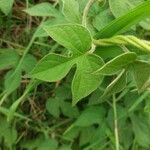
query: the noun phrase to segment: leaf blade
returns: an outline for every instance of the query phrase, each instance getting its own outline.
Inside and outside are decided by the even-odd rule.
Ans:
[[[24,12],[25,12],[31,16],[42,16],[40,17],[47,16],[60,17],[61,15],[59,11],[52,6],[54,5],[51,5],[51,4],[47,2],[42,2],[44,3],[40,3],[36,5],[34,5],[34,6],[24,10]]]
[[[1,49],[0,52],[0,70],[7,69],[13,67],[15,67],[19,60],[19,55],[16,51],[7,49]]]
[[[67,20],[73,23],[80,23],[81,22],[81,18],[79,10],[79,6],[78,1],[74,0],[62,0],[63,2],[63,9],[62,10],[64,15]]]
[[[113,81],[109,84],[105,90],[105,91],[102,97],[109,96],[120,92],[125,88],[126,84],[126,72],[123,70]]]
[[[67,25],[59,25],[51,27],[46,27],[44,28],[47,33],[56,41],[63,46],[74,53],[78,54],[82,54],[86,52],[90,49],[92,42],[91,36],[88,30],[82,26],[78,25],[73,25],[69,24]]]
[[[146,62],[142,61],[138,61],[134,62],[131,66],[131,69],[134,79],[135,80],[138,91],[141,92],[144,90],[145,90],[145,86],[148,81],[149,81],[150,77],[150,64]]]
[[[73,99],[72,104],[75,105],[78,101],[87,96],[95,90],[96,90],[98,86],[99,86],[103,79],[103,76],[99,75],[94,75],[91,73],[104,64],[101,58],[96,55],[87,55],[82,57],[82,61],[80,58],[80,62],[77,63],[77,69],[72,82],[72,91]]]
[[[150,16],[150,1],[147,1],[137,7],[133,9],[126,14],[122,16],[117,19],[116,19],[109,24],[95,35],[95,37],[96,39],[101,38],[107,38],[117,34],[119,34],[126,31],[133,25],[134,25],[145,18],[149,16]]]
[[[0,0],[0,8],[2,12],[6,15],[8,15],[12,8],[14,0]]]
[[[99,69],[95,72],[93,73],[96,74],[111,75],[112,75],[121,70],[122,69],[123,69],[128,65],[136,60],[137,56],[135,53],[131,52],[126,52],[128,53],[124,53],[116,57],[110,61],[106,63],[103,67]]]
[[[59,80],[66,76],[66,75],[74,64],[75,63],[75,59],[70,58],[72,57],[67,57],[60,55],[56,54],[52,54],[52,53],[47,55],[42,59],[41,59],[39,63],[36,66],[31,72],[29,75],[29,77],[35,78],[45,81],[50,82],[54,82]]]

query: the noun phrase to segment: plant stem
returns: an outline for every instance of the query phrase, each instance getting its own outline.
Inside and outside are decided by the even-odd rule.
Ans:
[[[32,45],[35,40],[36,36],[35,35],[37,31],[38,31],[40,26],[43,22],[45,19],[46,18],[43,18],[39,26],[39,28],[38,26],[32,37],[30,41],[23,54],[14,72],[12,75],[13,76],[15,76],[17,72],[18,71],[19,71],[24,60],[24,59],[26,56]],[[6,91],[5,95],[4,95],[0,101],[1,101],[0,103],[0,107],[2,105],[5,100],[11,93],[9,93]]]
[[[11,106],[9,110],[10,110],[8,114],[7,120],[10,121],[13,119],[15,112],[19,105],[25,98],[30,91],[37,85],[42,81],[36,80],[37,81],[33,80],[31,81],[30,81],[27,87],[26,88],[26,89],[21,97],[16,100]]]
[[[30,41],[23,54],[23,55],[20,60],[18,65],[17,65],[16,69],[14,73],[17,71],[18,71],[18,68],[19,70],[23,62],[25,57],[30,49],[35,39],[35,36],[33,35]]]
[[[138,98],[133,105],[129,108],[128,113],[133,112],[140,103],[149,95],[150,95],[150,91],[146,91],[143,95]]]
[[[117,114],[116,101],[115,95],[113,95],[113,104],[114,118],[114,126],[115,138],[115,142],[116,150],[119,150],[119,140],[118,127],[118,120],[117,122],[118,118],[117,120]]]
[[[105,39],[93,40],[93,43],[98,46],[105,46],[120,45],[130,45],[136,47],[141,50],[147,53],[150,53],[150,42],[145,40],[138,39],[137,37],[129,35],[123,36],[125,35],[118,35],[116,36],[115,36],[111,38]]]
[[[89,0],[87,4],[84,9],[83,14],[82,21],[82,25],[86,27],[87,25],[87,16],[90,9],[90,8],[95,1],[96,0]]]
[[[46,18],[43,18],[39,26],[39,28],[38,26],[30,41],[24,52],[22,57],[19,62],[19,64],[18,64],[14,73],[19,69],[20,69],[20,67],[22,64],[24,59],[31,47],[36,37],[35,35],[37,31],[38,31],[40,26],[43,22],[45,19]]]
[[[23,49],[25,48],[21,45],[20,45],[17,43],[12,42],[5,39],[0,38],[0,42],[1,41],[5,43],[9,44],[15,47],[22,49]]]
[[[16,115],[14,116],[24,120],[33,121],[31,119],[18,113],[13,114]],[[8,115],[9,111],[9,109],[5,108],[0,106],[0,113],[1,113],[6,116]]]
[[[2,105],[6,98],[7,98],[8,94],[6,94],[8,93],[4,94],[0,101],[0,107]]]

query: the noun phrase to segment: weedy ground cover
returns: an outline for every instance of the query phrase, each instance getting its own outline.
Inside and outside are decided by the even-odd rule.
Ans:
[[[150,0],[54,0],[0,0],[0,46],[0,132],[0,150],[150,150],[150,40]]]

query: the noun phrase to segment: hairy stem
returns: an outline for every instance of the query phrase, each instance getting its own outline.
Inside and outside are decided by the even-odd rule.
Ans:
[[[89,0],[87,4],[84,9],[83,14],[82,21],[82,25],[86,27],[87,25],[87,16],[91,6],[92,6],[95,1],[96,0]]]
[[[138,39],[137,37],[129,35],[126,36],[122,35],[118,35],[116,36],[115,36],[111,38],[105,39],[93,40],[93,43],[98,46],[105,46],[120,45],[130,45],[136,47],[141,50],[145,52],[150,53],[150,42],[145,40]]]
[[[115,142],[116,150],[119,150],[119,140],[118,127],[118,120],[117,122],[118,118],[117,120],[117,114],[116,101],[115,95],[113,95],[113,104],[114,118],[114,126],[115,138]]]

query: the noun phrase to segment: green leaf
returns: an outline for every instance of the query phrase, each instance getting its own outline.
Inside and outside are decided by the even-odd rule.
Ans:
[[[104,47],[98,46],[100,47],[96,47],[95,53],[99,56],[100,56],[105,60],[110,60],[108,59],[113,58],[123,53],[123,51],[121,47],[119,46],[112,46]]]
[[[73,126],[86,127],[90,126],[94,124],[100,124],[103,119],[104,115],[105,115],[105,111],[102,107],[96,106],[91,106],[87,108],[86,108],[77,119],[73,125]]]
[[[22,71],[26,71],[24,72],[29,73],[35,66],[37,62],[35,57],[33,55],[27,54],[22,63],[22,67],[21,65]]]
[[[64,116],[66,116],[70,118],[77,118],[79,114],[78,108],[76,107],[72,107],[71,103],[67,102],[64,101],[64,103],[63,101],[60,107],[61,107],[61,110]]]
[[[109,9],[106,9],[104,10],[98,14],[97,14],[95,18],[94,16],[93,23],[94,27],[98,30],[101,30],[102,29],[111,22],[114,18],[111,13]]]
[[[104,95],[103,93],[103,97],[106,96],[112,95],[120,92],[125,88],[126,84],[126,73],[127,72],[123,71],[109,84],[105,90]]]
[[[14,0],[0,0],[0,9],[5,15],[9,15],[7,14],[11,11],[13,4]]]
[[[144,147],[145,147],[149,148],[150,146],[150,139],[149,141],[150,137],[150,124],[148,122],[148,118],[147,118],[143,116],[139,116],[133,115],[131,118],[133,129],[135,135],[135,139],[138,143],[140,145]]]
[[[64,101],[63,98],[57,97],[53,98],[49,98],[46,104],[46,107],[49,113],[55,117],[57,118],[61,115],[59,114],[62,112],[63,115],[68,117],[71,118],[76,118],[79,114],[77,107],[72,107],[71,103]],[[60,113],[60,109],[62,111]]]
[[[120,0],[122,1],[118,0],[109,0],[109,2],[110,8],[112,12],[115,17],[119,17],[129,12],[129,10],[130,10],[143,3],[145,1],[143,0]]]
[[[39,138],[35,138],[31,140],[26,140],[21,143],[21,148],[27,149],[30,150],[36,149],[39,145],[39,142],[40,144],[43,140],[43,138],[41,137],[37,137]]]
[[[150,64],[147,62],[141,61],[138,61],[134,62],[131,66],[131,70],[133,74],[134,79],[136,83],[138,91],[140,92],[144,91],[146,87],[145,87],[147,82],[149,82],[150,78]]]
[[[141,4],[145,1],[143,0],[120,0],[122,1],[118,0],[109,0],[110,8],[114,16],[117,18],[129,12],[130,10],[134,8],[140,4]],[[150,30],[150,18],[147,18],[145,19],[139,23],[144,29]]]
[[[11,148],[13,144],[15,144],[17,137],[17,131],[16,130],[12,125],[10,126],[9,122],[7,122],[5,118],[0,117],[0,121],[1,119],[0,124],[0,134],[1,132],[0,137],[3,137],[4,139],[5,144],[10,148],[10,146]]]
[[[136,60],[137,56],[135,53],[131,52],[126,52],[128,53],[124,53],[116,57],[110,61],[108,62],[102,67],[93,73],[96,74],[111,75],[115,74],[119,71],[123,69],[127,66],[132,63]]]
[[[44,81],[53,82],[60,80],[67,75],[67,74],[71,68],[74,64],[77,64],[77,70],[73,80],[72,86],[73,100],[73,105],[74,105],[81,99],[85,97],[95,90],[100,84],[103,78],[103,76],[102,75],[93,75],[92,72],[95,71],[103,65],[103,62],[101,58],[95,55],[90,54],[88,55],[84,55],[73,57],[66,57],[61,55],[55,54],[49,54],[43,58],[37,65],[29,75],[29,77],[36,78]],[[92,81],[91,79],[92,77]]]
[[[58,118],[60,114],[60,102],[58,98],[49,98],[46,103],[46,108],[50,114],[51,114],[55,117]]]
[[[45,16],[49,16],[58,17],[62,16],[58,10],[54,8],[54,6],[49,3],[45,2],[38,4],[33,6],[33,7],[26,9],[24,11],[31,16],[43,16],[41,17]]]
[[[130,149],[131,145],[132,145],[134,140],[132,126],[131,128],[131,124],[125,124],[125,127],[122,127],[121,130],[122,130],[120,136],[120,143],[122,143],[122,146],[125,147],[123,148],[127,150]]]
[[[81,16],[79,10],[79,5],[77,0],[62,0],[63,2],[63,13],[65,17],[69,22],[76,23],[80,23],[81,21]]]
[[[12,147],[13,143],[14,145],[17,139],[17,133],[16,129],[12,127],[8,127],[7,129],[4,129],[4,136],[6,145],[8,145],[8,147]]]
[[[89,16],[96,16],[94,15],[99,14],[97,13],[101,11],[101,7],[99,3],[99,1],[95,1],[92,5],[89,10]],[[88,0],[78,0],[79,5],[80,9],[80,11],[82,14],[88,2]]]
[[[93,55],[86,55],[81,58],[77,63],[77,69],[74,78],[72,82],[72,87],[73,101],[73,105],[74,105],[81,99],[87,96],[95,90],[96,90],[101,83],[103,79],[103,76],[101,75],[93,75],[92,73],[97,70],[97,69],[103,65],[103,62],[101,58],[96,55],[92,54]]]
[[[104,92],[103,88],[101,88],[103,89],[99,88],[97,89],[93,92],[89,98],[88,104],[89,106],[98,104],[102,102],[103,101],[105,100],[102,98],[102,96]]]
[[[57,150],[57,146],[58,144],[56,140],[52,139],[48,139],[39,144],[39,147],[38,145],[37,150],[51,150],[49,149],[53,150]]]
[[[47,32],[43,29],[45,27],[43,26],[48,26],[49,27],[63,24],[67,23],[67,22],[63,16],[60,18],[51,18],[43,22],[38,28],[39,28],[34,35],[36,37],[47,37],[48,36]]]
[[[96,34],[95,37],[96,39],[103,38],[107,38],[117,34],[119,34],[126,31],[133,25],[134,25],[147,17],[149,17],[150,15],[150,1],[147,1],[133,9],[126,14],[122,16],[117,19],[116,19],[109,24]]]
[[[30,139],[26,140],[21,143],[21,148],[29,150],[37,149],[41,143],[42,143],[46,140],[45,139],[44,137],[40,135],[40,136],[37,137],[31,140]],[[48,138],[47,140],[49,140]]]
[[[104,119],[104,121],[101,125],[97,127],[95,132],[94,135],[93,134],[91,141],[89,142],[93,144],[96,143],[98,144],[100,141],[101,146],[98,147],[101,147],[105,142],[106,144],[105,138],[106,140],[106,133],[108,137],[109,136],[108,133],[110,129],[107,128],[109,128],[106,121]]]
[[[110,8],[113,14],[116,18],[121,16],[123,15],[140,4],[144,2],[144,0],[121,0],[123,1],[117,0],[109,0]],[[150,18],[147,18],[145,19],[139,23],[144,29],[149,30],[150,30]]]
[[[29,75],[30,77],[39,79],[44,81],[53,82],[57,81],[61,79],[66,76],[69,71],[74,64],[75,63],[75,59],[79,58],[77,57],[78,58],[66,57],[61,55],[55,54],[49,54],[47,55],[42,59],[40,61]]]
[[[20,85],[21,81],[21,70],[20,69],[16,71],[14,71],[12,70],[7,73],[5,77],[5,84],[4,82],[5,86],[5,89],[7,93],[8,94],[12,92],[17,89]]]
[[[84,127],[81,131],[80,135],[79,144],[80,146],[84,146],[86,144],[90,143],[92,139],[95,132],[95,128],[92,126],[88,127]]]
[[[55,91],[55,93],[56,97],[57,97],[63,100],[70,99],[71,97],[71,92],[70,83],[63,83],[63,85],[59,86]]]
[[[29,82],[29,84],[27,85],[25,90],[22,96],[13,102],[14,103],[10,106],[9,111],[7,115],[7,119],[8,121],[12,121],[16,111],[19,105],[29,92],[41,82],[42,81],[37,80],[39,81],[36,80],[32,80],[34,81]]]
[[[70,146],[66,145],[64,145],[60,147],[59,150],[72,150]]]
[[[70,141],[74,141],[72,140],[75,139],[77,137],[78,137],[80,131],[80,127],[74,127],[70,126],[70,128],[66,128],[68,129],[64,132],[63,138]]]
[[[150,30],[150,17],[148,18],[147,18],[143,21],[142,21],[139,23],[144,29],[149,30]]]
[[[14,50],[5,49],[1,49],[0,52],[0,70],[4,69],[8,69],[12,67],[15,67],[19,60],[19,56],[17,52]]]
[[[88,30],[82,26],[78,25],[73,25],[69,24],[67,25],[58,25],[51,27],[44,27],[45,30],[48,34],[50,36],[57,42],[61,45],[63,46],[74,53],[79,54],[85,53],[86,52],[90,49],[92,42],[91,36]]]

